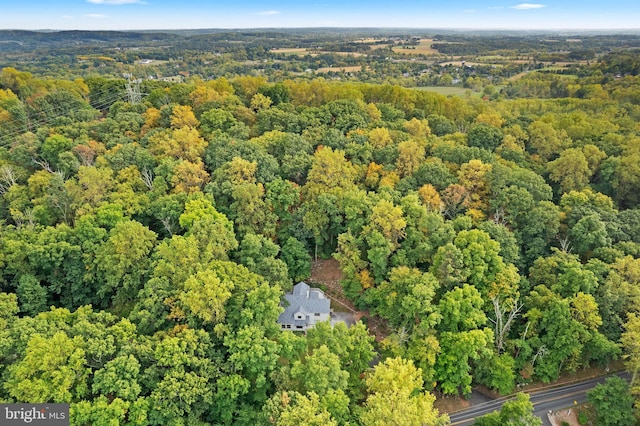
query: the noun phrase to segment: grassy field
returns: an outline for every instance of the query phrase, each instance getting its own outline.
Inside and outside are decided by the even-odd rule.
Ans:
[[[418,46],[408,46],[408,48],[404,48],[403,46],[396,46],[391,49],[396,53],[400,53],[414,55],[431,55],[438,54],[438,50],[431,48],[432,42],[433,44],[433,39],[420,39]]]
[[[539,70],[535,70],[525,71],[517,74],[508,78],[507,81],[514,81],[518,80],[528,74],[537,72],[546,71],[559,71],[564,70],[564,67],[554,66],[549,66]],[[576,79],[579,77],[574,74],[562,74],[562,77],[569,79]]]
[[[354,41],[356,43],[371,44],[376,43],[384,39],[370,38],[364,38],[366,39],[362,39]]]
[[[348,66],[346,67],[326,67],[320,68],[316,70],[316,73],[340,72],[358,72],[363,68],[360,66]]]
[[[466,96],[468,92],[474,93],[469,89],[461,87],[454,87],[432,86],[427,86],[425,87],[416,87],[415,89],[428,91],[432,91],[446,96]],[[479,95],[477,92],[475,95]]]
[[[329,54],[335,54],[341,56],[348,56],[350,55],[356,57],[366,56],[365,54],[358,52],[350,52],[328,51],[318,51],[314,50],[312,51],[306,48],[278,48],[276,49],[272,49],[271,52],[274,53],[293,56],[303,56],[308,55],[313,56],[317,56],[324,53]]]
[[[115,61],[115,59],[107,56],[97,55],[79,55],[78,54],[77,59],[81,61],[92,61],[94,60],[111,62]]]
[[[275,48],[277,49],[272,49],[271,52],[276,53],[288,55],[296,55],[303,56],[311,53],[309,51],[307,48]]]
[[[327,51],[327,53],[332,53],[341,56],[348,56],[350,55],[355,57],[359,57],[366,56],[365,54],[358,52],[343,52],[331,51]]]

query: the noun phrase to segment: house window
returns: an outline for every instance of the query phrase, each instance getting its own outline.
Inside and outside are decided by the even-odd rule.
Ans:
[[[291,329],[291,324],[287,324],[286,327],[287,329]]]
[[[313,314],[317,317],[318,317],[322,314],[318,313]]]
[[[303,329],[303,326],[299,325],[295,327],[297,328],[295,329]]]

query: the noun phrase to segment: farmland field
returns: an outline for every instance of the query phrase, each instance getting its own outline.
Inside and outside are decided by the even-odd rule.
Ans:
[[[472,91],[470,89],[461,87],[437,86],[426,86],[424,87],[416,87],[417,90],[431,91],[447,96],[466,96],[467,93]]]
[[[362,66],[357,66],[335,67],[326,67],[320,68],[315,71],[318,73],[339,72],[359,72],[362,68]]]
[[[303,56],[309,54],[311,54],[307,48],[276,48],[271,50],[271,52],[276,53],[290,55],[298,55]]]
[[[416,55],[432,55],[440,53],[431,47],[434,41],[433,39],[428,39],[420,39],[419,44],[415,46],[396,46],[391,49],[396,53],[400,53]]]

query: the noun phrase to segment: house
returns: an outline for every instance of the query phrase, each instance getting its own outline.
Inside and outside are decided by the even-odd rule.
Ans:
[[[312,288],[304,282],[300,282],[293,287],[292,293],[285,294],[285,299],[284,303],[285,311],[279,317],[277,321],[283,330],[304,331],[315,326],[316,323],[330,320],[330,301],[321,289]]]

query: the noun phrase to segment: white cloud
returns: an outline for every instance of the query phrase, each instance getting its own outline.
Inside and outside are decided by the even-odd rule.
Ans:
[[[503,6],[495,6],[491,7],[491,6],[487,8],[490,10],[496,10],[503,9]]]
[[[107,15],[101,14],[88,14],[84,16],[95,19],[100,19],[107,18]]]
[[[538,9],[546,7],[546,5],[540,4],[539,4],[522,3],[514,6],[511,6],[511,8],[521,10],[525,10]]]
[[[274,10],[270,10],[266,11],[263,11],[258,13],[258,15],[277,15],[281,13],[281,12]]]
[[[143,1],[139,0],[87,0],[87,2],[95,4],[117,5],[129,4],[140,3],[144,3]]]

